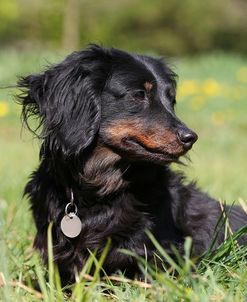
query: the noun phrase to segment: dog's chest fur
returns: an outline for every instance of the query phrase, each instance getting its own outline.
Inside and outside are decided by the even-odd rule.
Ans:
[[[109,274],[121,269],[131,276],[137,271],[135,262],[132,258],[121,253],[119,249],[131,250],[140,256],[145,256],[146,251],[149,251],[147,256],[151,258],[153,248],[145,231],[149,229],[164,247],[170,246],[171,242],[178,247],[183,241],[183,236],[177,228],[173,219],[171,199],[172,185],[169,181],[169,175],[170,171],[166,168],[157,167],[146,163],[120,164],[116,162],[119,166],[111,171],[113,164],[110,160],[101,161],[102,165],[95,170],[94,165],[98,162],[94,156],[94,164],[88,160],[83,173],[79,176],[80,180],[80,185],[71,179],[71,172],[67,171],[60,165],[56,169],[48,159],[43,160],[39,168],[34,174],[32,179],[26,187],[26,192],[30,195],[33,213],[38,231],[34,246],[40,250],[45,260],[47,256],[46,245],[46,233],[49,222],[54,222],[53,232],[54,256],[56,261],[60,267],[60,271],[64,278],[74,275],[73,270],[82,268],[89,255],[89,250],[96,251],[99,256],[105,246],[107,239],[111,237],[111,247],[104,268]],[[60,222],[64,214],[65,205],[69,201],[66,192],[66,186],[63,182],[67,183],[73,189],[76,203],[78,208],[78,215],[82,222],[82,231],[76,239],[67,239],[60,230]],[[111,188],[111,192],[105,191],[104,187]],[[59,167],[65,174],[61,175]],[[111,177],[114,179],[112,184]]]

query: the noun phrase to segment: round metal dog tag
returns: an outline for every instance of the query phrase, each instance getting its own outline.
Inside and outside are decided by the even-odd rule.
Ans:
[[[63,233],[66,237],[73,238],[77,237],[80,233],[82,228],[82,224],[80,219],[76,214],[72,212],[65,215],[61,221],[60,225]]]

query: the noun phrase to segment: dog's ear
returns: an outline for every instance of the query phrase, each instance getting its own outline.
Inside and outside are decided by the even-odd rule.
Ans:
[[[50,68],[41,74],[29,76],[20,80],[18,84],[22,90],[22,94],[19,97],[20,102],[23,106],[22,115],[24,121],[30,130],[29,116],[39,117],[39,124],[35,131],[39,128],[42,129],[40,135],[45,141],[45,147],[53,151],[60,151],[67,156],[77,154],[88,146],[93,140],[99,128],[100,118],[100,95],[105,83],[107,77],[109,57],[107,51],[97,46],[93,46],[87,50],[76,52],[67,57],[63,62]]]

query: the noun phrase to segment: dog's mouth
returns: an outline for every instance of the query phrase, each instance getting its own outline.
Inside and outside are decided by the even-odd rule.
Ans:
[[[179,162],[179,157],[183,156],[188,150],[181,148],[173,153],[167,151],[163,148],[160,147],[152,148],[146,145],[141,141],[137,139],[134,137],[129,137],[125,139],[124,138],[123,142],[126,147],[127,147],[128,151],[134,155],[136,157],[146,159],[151,159],[155,161],[160,163],[164,163]]]

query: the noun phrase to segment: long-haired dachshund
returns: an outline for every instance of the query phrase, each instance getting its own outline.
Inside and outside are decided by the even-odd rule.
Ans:
[[[101,253],[109,237],[112,244],[104,264],[105,271],[110,274],[120,270],[128,276],[134,276],[139,270],[134,258],[121,252],[120,249],[128,249],[141,256],[147,255],[151,260],[154,248],[144,230],[149,229],[166,250],[172,245],[182,249],[185,236],[191,236],[193,241],[193,253],[200,256],[210,245],[218,221],[222,214],[222,209],[218,202],[198,190],[194,184],[184,184],[182,176],[171,171],[168,164],[176,162],[191,148],[197,139],[197,135],[176,117],[174,110],[176,95],[176,75],[162,60],[142,55],[132,54],[115,49],[106,49],[93,45],[87,49],[72,53],[62,62],[49,68],[43,73],[28,76],[18,81],[22,92],[18,99],[23,106],[22,116],[25,123],[41,138],[40,165],[32,175],[25,189],[25,193],[29,196],[37,230],[34,245],[41,253],[43,259],[47,261],[47,230],[49,223],[53,222],[53,239],[54,257],[64,283],[73,282],[76,272],[80,272],[89,255],[89,250]],[[225,207],[233,233],[247,223],[247,214],[239,207]],[[30,117],[39,117],[39,131],[31,127],[29,121]],[[225,239],[223,230],[217,237],[215,248]],[[239,244],[247,244],[247,235],[239,239]]]

